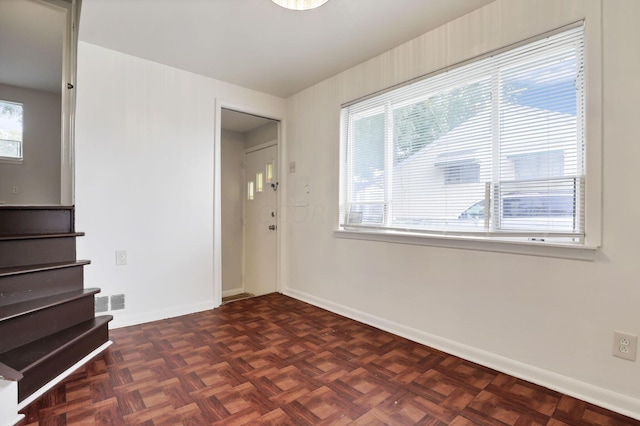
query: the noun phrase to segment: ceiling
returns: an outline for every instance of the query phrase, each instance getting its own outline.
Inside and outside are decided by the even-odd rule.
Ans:
[[[494,0],[330,0],[318,9],[306,11],[289,11],[267,0],[82,0],[79,37],[82,41],[281,97],[286,98],[314,84],[367,60]]]
[[[223,108],[221,112],[221,127],[225,130],[241,133],[245,133],[263,126],[267,124],[275,122],[274,120],[253,115],[239,112]]]
[[[66,9],[64,8],[31,0],[0,0],[0,83],[54,93],[60,93],[62,85],[62,59],[66,18]]]

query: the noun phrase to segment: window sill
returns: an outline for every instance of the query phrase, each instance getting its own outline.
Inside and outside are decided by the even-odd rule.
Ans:
[[[369,231],[337,230],[334,233],[335,238],[374,241],[392,243],[472,250],[559,258],[588,261],[593,261],[598,247],[573,244],[567,244],[544,242],[503,240],[479,237],[467,237],[417,234],[408,232],[388,231]]]
[[[23,159],[21,158],[19,159],[7,157],[0,157],[0,163],[7,164],[14,164],[19,165],[23,163]]]

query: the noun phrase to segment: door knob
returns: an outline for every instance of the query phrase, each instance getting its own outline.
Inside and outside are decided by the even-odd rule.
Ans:
[[[276,225],[270,225],[268,228],[268,229],[274,231],[272,230],[276,230]]]

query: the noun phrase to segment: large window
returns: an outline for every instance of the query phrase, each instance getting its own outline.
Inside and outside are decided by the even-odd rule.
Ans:
[[[398,231],[518,240],[580,242],[584,241],[585,147],[584,116],[584,28],[579,26],[512,49],[503,51],[343,107],[341,115],[341,167],[340,226],[342,230]]]
[[[4,101],[0,101],[0,159],[22,160],[23,114],[23,104]]]

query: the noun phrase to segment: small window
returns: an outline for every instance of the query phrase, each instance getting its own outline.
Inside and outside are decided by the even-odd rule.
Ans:
[[[0,101],[0,159],[22,160],[23,156],[23,104],[5,101]]]
[[[266,173],[266,183],[270,184],[273,183],[273,163],[267,163],[266,166],[265,175]]]
[[[254,181],[250,181],[247,185],[247,200],[251,201],[252,200],[254,199]]]
[[[263,173],[257,173],[256,176],[256,192],[259,193],[263,192]]]

